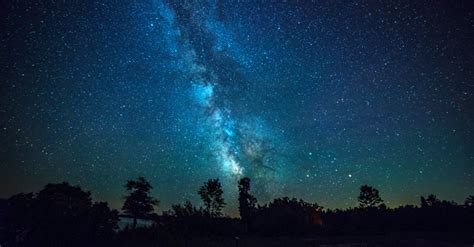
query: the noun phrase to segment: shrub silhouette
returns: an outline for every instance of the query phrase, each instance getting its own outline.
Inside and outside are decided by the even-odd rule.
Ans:
[[[433,194],[431,194],[426,198],[425,199],[422,195],[420,199],[421,203],[421,207],[436,207],[441,205],[441,201]]]
[[[183,205],[179,204],[173,204],[168,212],[165,212],[165,215],[179,218],[192,217],[200,217],[204,216],[204,212],[203,212],[202,208],[198,208],[194,207],[190,201],[186,201]]]
[[[464,204],[465,204],[466,207],[474,207],[474,195],[471,195],[467,197]]]
[[[308,233],[308,230],[312,229],[321,225],[322,223],[320,215],[322,207],[315,203],[309,203],[302,200],[298,200],[295,198],[290,199],[287,197],[275,199],[267,205],[258,208],[255,218],[252,223],[252,228],[261,233],[273,235],[296,235]]]

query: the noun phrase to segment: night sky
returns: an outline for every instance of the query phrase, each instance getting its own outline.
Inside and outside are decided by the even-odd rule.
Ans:
[[[376,186],[389,207],[407,203],[418,204],[420,195],[434,193],[440,198],[462,202],[474,189],[474,11],[467,1],[384,1],[378,2],[310,1],[185,1],[181,3],[156,0],[138,1],[8,1],[0,5],[1,24],[0,41],[0,197],[8,197],[15,193],[37,191],[47,183],[66,181],[92,191],[93,199],[108,201],[115,208],[120,208],[125,192],[123,186],[126,180],[143,175],[154,185],[153,195],[161,200],[160,210],[167,210],[171,205],[188,199],[199,206],[198,187],[209,178],[221,178],[228,204],[225,213],[236,215],[237,180],[244,176],[252,178],[252,193],[263,203],[280,196],[295,197],[318,203],[327,208],[343,208],[356,206],[359,187],[364,184]]]

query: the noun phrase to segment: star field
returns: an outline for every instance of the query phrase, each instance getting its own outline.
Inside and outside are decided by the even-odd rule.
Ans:
[[[355,206],[358,188],[364,183],[377,187],[388,206],[419,202],[419,196],[435,192],[440,198],[461,201],[471,193],[474,186],[473,93],[474,12],[468,1],[400,1],[377,3],[362,1],[349,2],[319,1],[288,2],[224,1],[114,1],[18,2],[2,3],[0,43],[1,102],[0,115],[0,197],[36,190],[50,182],[68,181],[91,190],[96,199],[109,201],[113,207],[120,208],[126,180],[143,175],[155,186],[154,195],[161,200],[161,210],[188,199],[199,205],[197,190],[200,184],[210,178],[220,178],[223,183],[228,214],[236,214],[237,179],[247,175],[252,181],[252,192],[261,203],[280,196],[298,197],[330,208]]]

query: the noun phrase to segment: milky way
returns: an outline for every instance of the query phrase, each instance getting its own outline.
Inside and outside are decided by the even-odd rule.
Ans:
[[[278,164],[283,161],[275,150],[275,141],[274,134],[265,126],[265,122],[261,118],[249,116],[249,112],[238,114],[233,111],[236,105],[227,97],[229,93],[238,93],[242,99],[248,99],[248,88],[242,87],[237,91],[231,91],[234,86],[249,83],[245,77],[245,63],[241,64],[238,59],[246,56],[244,52],[238,49],[233,41],[232,34],[227,31],[216,15],[216,3],[196,2],[192,4],[171,4],[171,7],[162,2],[155,2],[155,6],[159,11],[161,19],[159,33],[165,37],[166,43],[165,49],[179,66],[174,67],[181,76],[176,79],[183,84],[193,102],[186,113],[190,117],[196,117],[196,132],[208,142],[207,149],[202,151],[211,153],[213,158],[210,162],[214,162],[221,167],[223,178],[228,179],[231,190],[235,191],[237,180],[245,176],[250,177],[255,180],[257,193],[271,195],[276,188],[274,183],[277,175],[283,173],[282,169],[290,164]],[[232,77],[226,75],[230,70],[239,75]],[[233,54],[240,54],[234,58]]]
[[[435,2],[431,1],[355,1],[351,2],[317,1],[158,1],[105,1],[11,1],[0,4],[0,104],[0,197],[7,197],[15,193],[36,191],[47,183],[66,181],[92,191],[94,199],[106,200],[115,208],[121,207],[126,179],[144,175],[155,186],[154,195],[162,201],[159,210],[167,210],[173,204],[189,200],[199,206],[198,187],[208,179],[219,178],[223,183],[227,214],[237,215],[237,180],[245,176],[250,176],[253,193],[261,203],[283,196],[295,197],[318,203],[327,208],[356,206],[358,189],[363,184],[375,185],[388,206],[419,203],[420,196],[435,193],[439,198],[461,202],[474,188],[473,80],[474,20],[470,1]]]

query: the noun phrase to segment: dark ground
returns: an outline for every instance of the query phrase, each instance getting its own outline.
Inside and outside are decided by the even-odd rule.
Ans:
[[[474,246],[474,240],[467,240],[466,236],[456,236],[456,234],[449,236],[443,235],[439,235],[435,233],[426,233],[420,235],[416,234],[418,237],[413,236],[414,234],[405,234],[402,236],[393,235],[385,236],[343,236],[331,237],[309,238],[270,237],[214,238],[202,238],[182,239],[176,238],[146,243],[130,240],[122,241],[118,240],[104,244],[104,246],[134,246],[141,247],[164,246],[188,247],[195,246],[203,246],[216,247],[220,246],[237,247],[255,247],[259,246],[268,247],[298,246],[305,247],[352,247],[387,246],[426,247],[430,246],[457,247],[469,247]]]

